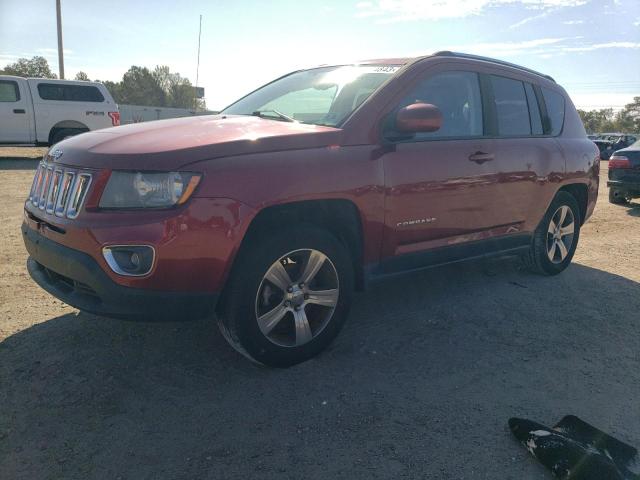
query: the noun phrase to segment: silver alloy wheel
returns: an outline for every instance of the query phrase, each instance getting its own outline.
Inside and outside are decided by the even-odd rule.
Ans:
[[[566,205],[561,205],[556,211],[551,218],[548,228],[547,235],[547,252],[549,260],[556,265],[563,262],[568,255],[574,241],[575,219],[572,210]]]
[[[331,320],[339,298],[339,285],[337,271],[330,259],[320,251],[313,249],[302,249],[290,252],[284,255],[270,266],[263,278],[258,289],[255,302],[255,309],[258,325],[262,333],[274,344],[285,347],[298,347],[309,342],[319,334]]]

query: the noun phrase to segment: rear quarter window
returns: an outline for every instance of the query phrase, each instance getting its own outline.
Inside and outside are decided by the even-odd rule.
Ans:
[[[38,93],[41,99],[45,100],[64,101],[93,102],[104,102],[104,97],[98,88],[94,86],[57,84],[45,83],[40,83],[38,86]]]
[[[16,82],[4,80],[0,82],[0,102],[16,102],[20,100],[19,88]]]
[[[556,136],[561,133],[563,126],[565,114],[565,101],[563,95],[552,90],[542,87],[541,89],[546,107],[549,124],[547,133]]]

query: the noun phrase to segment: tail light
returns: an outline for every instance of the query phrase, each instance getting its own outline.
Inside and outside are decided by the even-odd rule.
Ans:
[[[627,157],[618,155],[614,155],[610,157],[608,165],[610,169],[628,169],[632,168],[631,163]]]
[[[111,118],[112,124],[114,126],[119,126],[120,124],[120,112],[108,112],[109,117]]]

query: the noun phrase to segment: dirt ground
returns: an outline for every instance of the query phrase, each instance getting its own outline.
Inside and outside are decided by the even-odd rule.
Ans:
[[[26,254],[20,236],[23,203],[37,162],[16,157],[43,155],[41,150],[0,151],[0,274],[0,479],[159,479],[334,478],[532,479],[551,478],[511,437],[506,425],[509,416],[522,416],[550,425],[569,412],[640,448],[640,203],[618,207],[607,203],[605,162],[597,211],[583,229],[573,266],[557,277],[544,278],[521,271],[516,260],[496,260],[438,268],[373,285],[368,292],[357,296],[348,324],[328,352],[306,363],[283,371],[254,366],[227,346],[212,321],[155,324],[119,321],[82,314],[49,296],[30,280],[25,269]]]

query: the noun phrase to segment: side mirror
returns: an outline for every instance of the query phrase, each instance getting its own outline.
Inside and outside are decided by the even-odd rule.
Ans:
[[[432,104],[420,103],[414,103],[399,110],[396,115],[396,131],[409,134],[421,132],[434,132],[438,130],[442,127],[442,114],[438,107]]]

